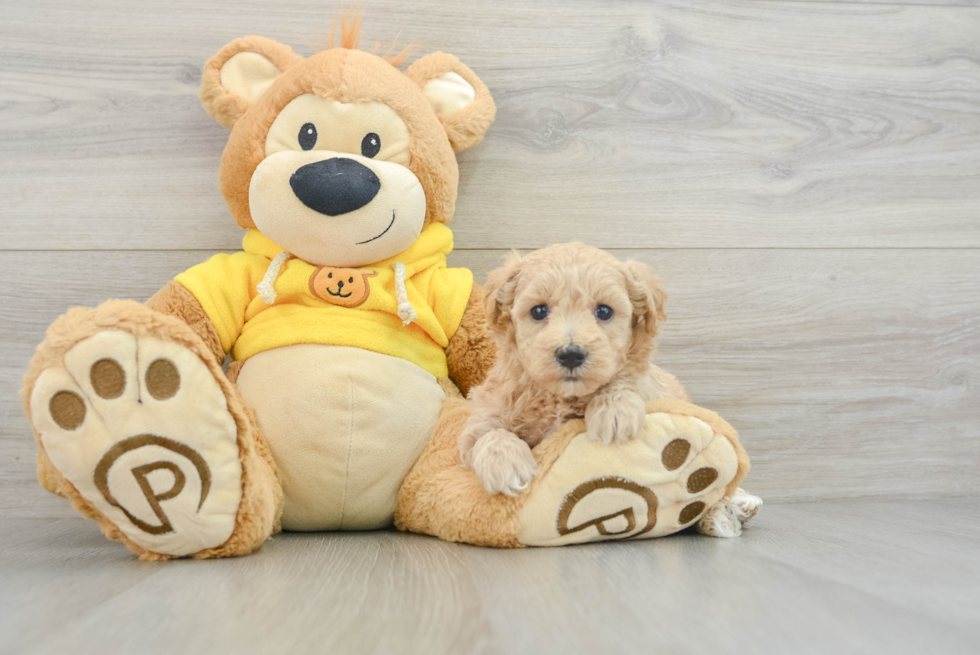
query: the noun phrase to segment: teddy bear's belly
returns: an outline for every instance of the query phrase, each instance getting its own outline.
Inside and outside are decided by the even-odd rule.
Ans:
[[[244,398],[256,411],[258,422],[269,443],[282,480],[284,495],[283,529],[293,530],[356,530],[381,528],[391,523],[400,485],[432,434],[445,397],[434,376],[406,360],[351,347],[302,344],[262,352],[246,360],[236,381]]]

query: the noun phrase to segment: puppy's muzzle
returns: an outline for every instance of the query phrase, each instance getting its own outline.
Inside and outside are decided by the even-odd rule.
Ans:
[[[294,172],[290,179],[290,184],[296,197],[308,207],[326,216],[336,216],[357,210],[366,205],[377,195],[381,187],[381,182],[371,169],[352,159],[337,157],[304,165]]]
[[[582,365],[586,360],[588,355],[583,349],[577,346],[569,346],[556,351],[556,359],[561,366],[566,369],[572,370]]]

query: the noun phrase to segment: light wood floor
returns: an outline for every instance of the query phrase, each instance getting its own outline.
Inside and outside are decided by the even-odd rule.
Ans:
[[[153,564],[134,562],[125,549],[104,539],[94,524],[75,519],[16,519],[5,522],[0,537],[0,653],[418,653],[426,655],[480,653],[775,653],[935,654],[976,653],[980,637],[980,565],[976,500],[920,501],[847,501],[767,506],[757,525],[735,540],[717,540],[688,533],[653,541],[514,551],[494,551],[399,533],[293,534],[277,537],[251,557],[234,560]]]
[[[309,55],[337,6],[322,0],[174,0],[167,2],[33,0],[0,5],[0,651],[87,651],[110,642],[130,651],[281,650],[473,652],[966,652],[979,636],[975,500],[980,493],[980,82],[980,4],[974,0],[820,1],[369,0],[363,43],[393,38],[456,54],[482,77],[496,98],[499,116],[483,144],[463,154],[452,264],[471,267],[481,281],[510,248],[531,249],[560,241],[582,240],[649,263],[665,280],[670,296],[658,363],[679,376],[699,403],[719,412],[738,429],[754,463],[746,486],[769,501],[758,527],[738,541],[719,542],[684,536],[651,543],[526,552],[490,552],[397,534],[280,536],[253,557],[231,562],[142,565],[38,486],[34,476],[34,444],[17,395],[21,375],[46,326],[71,305],[95,305],[109,297],[145,299],[177,273],[217,252],[237,250],[241,237],[217,189],[217,169],[228,132],[208,118],[196,98],[201,64],[225,43],[247,33],[273,37]]]

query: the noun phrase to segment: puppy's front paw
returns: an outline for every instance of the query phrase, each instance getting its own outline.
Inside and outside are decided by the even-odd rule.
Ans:
[[[644,402],[638,394],[632,391],[623,391],[616,393],[601,393],[594,397],[586,408],[585,419],[588,433],[593,438],[605,444],[620,443],[628,441],[641,429],[645,416]]]
[[[528,444],[511,432],[501,429],[495,429],[479,438],[470,452],[472,467],[485,490],[491,495],[501,493],[514,497],[527,488],[537,471],[537,466]]]

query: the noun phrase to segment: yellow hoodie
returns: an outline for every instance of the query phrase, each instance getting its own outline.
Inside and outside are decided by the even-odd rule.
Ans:
[[[197,298],[218,332],[223,348],[238,361],[273,348],[304,343],[351,346],[406,359],[437,377],[448,376],[445,349],[460,323],[473,286],[472,273],[467,269],[447,268],[446,256],[453,248],[452,232],[444,224],[435,223],[427,227],[412,246],[400,254],[372,265],[356,268],[317,267],[295,258],[286,259],[276,275],[275,258],[283,250],[256,229],[249,229],[243,240],[243,252],[217,255],[174,278]],[[273,289],[258,290],[268,272]],[[395,275],[404,264],[404,285]],[[400,299],[399,291],[408,296]]]

